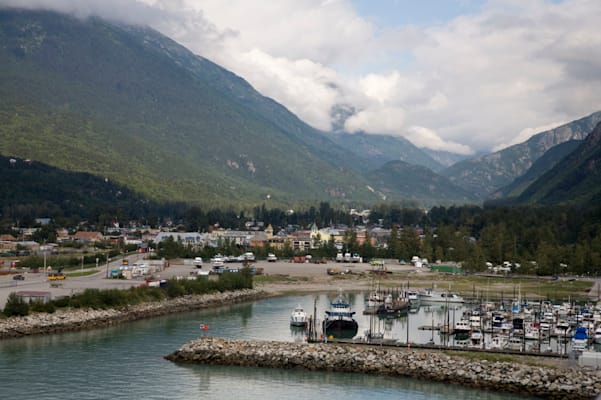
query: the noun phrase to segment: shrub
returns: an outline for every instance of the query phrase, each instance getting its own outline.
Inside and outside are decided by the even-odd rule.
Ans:
[[[25,316],[29,314],[30,308],[29,304],[19,297],[14,292],[9,294],[3,313],[8,317],[13,316]]]

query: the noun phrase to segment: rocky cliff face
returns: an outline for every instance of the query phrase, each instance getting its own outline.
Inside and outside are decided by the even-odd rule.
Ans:
[[[599,123],[578,148],[563,159],[526,189],[517,200],[521,203],[556,204],[574,204],[582,206],[593,205],[598,205],[598,200],[601,196],[601,123]]]
[[[594,128],[597,123],[601,121],[601,112],[597,112],[578,120],[538,134],[532,137],[527,141],[488,155],[459,162],[442,172],[444,176],[448,177],[452,182],[475,194],[481,199],[485,199],[496,190],[511,183],[515,179],[528,171],[535,161],[554,146],[572,140],[583,140]]]

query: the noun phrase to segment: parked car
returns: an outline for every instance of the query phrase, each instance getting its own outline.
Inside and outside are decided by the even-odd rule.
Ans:
[[[270,253],[269,253],[267,257],[267,261],[270,262],[276,262],[277,260],[277,256],[274,255],[276,254]]]
[[[13,280],[25,280],[25,276],[20,274],[18,274],[13,276]]]

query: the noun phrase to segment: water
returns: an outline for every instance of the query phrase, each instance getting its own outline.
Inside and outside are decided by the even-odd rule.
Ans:
[[[467,399],[492,400],[526,398],[404,378],[342,373],[196,365],[176,365],[162,358],[188,341],[203,334],[199,327],[202,322],[209,326],[208,334],[221,337],[249,339],[270,339],[284,341],[302,341],[305,335],[289,327],[289,314],[297,304],[301,304],[309,313],[313,313],[315,298],[319,318],[329,303],[327,295],[307,295],[262,300],[251,303],[162,317],[96,330],[0,341],[0,380],[3,398],[44,400],[55,399],[222,399],[228,398],[269,400],[286,398],[305,399],[325,398],[350,400],[371,398],[384,399]],[[370,317],[361,315],[363,294],[350,295],[353,306],[357,308],[360,334],[369,327]],[[406,327],[398,319],[391,324],[390,334],[399,333]]]

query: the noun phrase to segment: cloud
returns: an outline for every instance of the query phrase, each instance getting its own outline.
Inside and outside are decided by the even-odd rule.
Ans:
[[[445,151],[465,155],[473,154],[475,152],[468,146],[443,140],[434,130],[419,126],[410,126],[407,131],[406,138],[419,147],[423,147],[435,150]]]
[[[495,150],[535,133],[530,127],[546,127],[553,121],[569,121],[601,109],[601,80],[598,72],[601,68],[601,37],[598,33],[597,15],[601,15],[601,2],[586,0],[488,0],[476,11],[431,25],[424,24],[378,27],[371,18],[358,14],[351,0],[279,0],[266,7],[263,2],[251,0],[0,0],[1,4],[25,7],[45,7],[82,16],[94,15],[148,25],[248,80],[257,90],[281,103],[311,125],[326,130],[331,128],[332,109],[343,104],[358,111],[344,123],[345,130],[406,136],[417,145],[460,153]],[[416,6],[409,1],[395,10]]]
[[[405,122],[405,112],[402,108],[380,107],[373,108],[360,111],[346,120],[344,127],[346,131],[351,132],[379,133],[383,134],[398,135]]]

